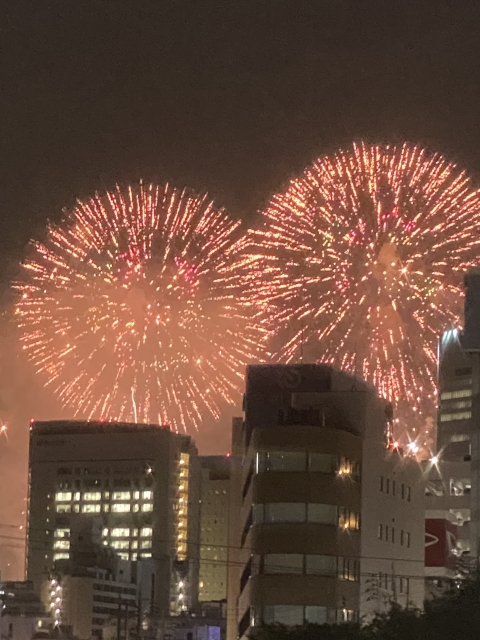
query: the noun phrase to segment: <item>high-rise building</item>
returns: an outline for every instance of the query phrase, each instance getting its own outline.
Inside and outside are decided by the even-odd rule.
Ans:
[[[422,605],[424,589],[424,490],[418,465],[387,448],[387,429],[391,416],[391,407],[378,398],[373,388],[362,381],[325,365],[256,365],[247,367],[244,422],[236,421],[233,428],[231,521],[230,525],[227,636],[229,640],[247,636],[250,628],[263,622],[292,624],[337,622],[368,617],[392,603]]]
[[[201,467],[200,541],[199,592],[199,602],[206,602],[226,600],[227,595],[227,567],[228,521],[230,477],[230,459],[225,456],[201,456],[199,460]]]
[[[77,520],[93,519],[99,530],[101,543],[115,550],[120,559],[131,561],[152,558],[155,569],[154,612],[159,617],[178,614],[195,606],[198,598],[198,505],[197,452],[190,438],[153,425],[68,421],[32,422],[30,431],[29,485],[27,541],[27,575],[37,592],[62,569],[62,563],[71,561],[71,543]]]

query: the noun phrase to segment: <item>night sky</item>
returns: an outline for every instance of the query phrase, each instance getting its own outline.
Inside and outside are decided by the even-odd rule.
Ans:
[[[4,4],[1,29],[3,66],[1,104],[3,174],[0,188],[1,248],[5,266],[2,280],[9,281],[30,237],[41,235],[47,218],[58,221],[63,207],[71,207],[76,197],[88,197],[93,191],[141,178],[164,180],[209,191],[217,201],[250,224],[271,194],[316,156],[356,139],[418,141],[447,155],[480,178],[480,1],[411,0],[267,0],[125,1],[121,0],[33,1],[13,0]]]
[[[99,190],[142,178],[206,190],[233,215],[251,225],[271,195],[315,157],[355,140],[419,142],[444,154],[468,170],[480,185],[480,2],[472,0],[222,0],[94,0],[8,0],[2,4],[0,111],[2,162],[0,188],[0,245],[3,261],[0,289],[5,304],[9,302],[8,283],[15,274],[29,238],[41,237],[47,220],[59,220],[64,209]],[[0,443],[0,523],[20,524],[26,489],[27,431],[30,405],[43,417],[52,417],[44,398],[21,367],[11,368],[12,339],[3,331],[1,341],[0,419],[4,411],[15,417],[8,442]],[[6,579],[21,575],[21,559],[15,550],[1,543],[0,566]],[[229,429],[222,430],[220,439],[212,426],[212,433],[202,435],[205,454],[210,444],[228,447]]]

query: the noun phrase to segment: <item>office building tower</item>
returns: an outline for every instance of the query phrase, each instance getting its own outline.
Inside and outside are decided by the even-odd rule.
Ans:
[[[424,589],[424,490],[418,465],[401,457],[397,451],[387,449],[387,427],[392,418],[391,407],[377,396],[374,389],[362,381],[325,365],[256,365],[247,367],[244,422],[235,421],[233,432],[232,469],[232,513],[239,512],[236,526],[230,526],[227,638],[246,637],[254,627],[264,622],[294,625],[367,619],[377,611],[385,610],[392,602],[422,606]]]
[[[198,510],[199,502],[196,457],[197,452],[190,438],[153,425],[70,421],[32,422],[30,432],[29,487],[27,536],[27,575],[38,593],[62,568],[62,563],[72,562],[72,538],[80,520],[94,520],[102,544],[113,549],[120,559],[133,561],[152,558],[155,569],[154,612],[159,617],[178,614],[195,606],[198,596]]]
[[[227,596],[227,560],[229,493],[230,477],[230,459],[225,456],[201,456],[199,460],[201,467],[200,541],[199,590],[199,602],[209,602],[225,600]]]

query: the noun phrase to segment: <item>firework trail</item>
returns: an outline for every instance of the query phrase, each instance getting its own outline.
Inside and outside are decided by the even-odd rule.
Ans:
[[[23,263],[23,278],[15,285],[20,294],[15,310],[24,350],[36,369],[52,387],[65,408],[82,417],[169,424],[178,431],[200,426],[203,420],[219,417],[220,405],[238,400],[246,363],[257,359],[265,333],[239,303],[234,284],[237,225],[207,198],[168,187],[142,185],[112,191],[76,205],[63,224],[48,226],[46,243],[32,242],[32,255]]]
[[[277,334],[279,357],[287,362],[306,358],[327,362],[351,371],[356,371],[398,405],[407,404],[415,411],[435,400],[437,342],[443,330],[459,323],[461,312],[462,278],[466,270],[479,261],[480,231],[480,197],[465,174],[439,155],[429,155],[423,148],[406,144],[400,146],[356,144],[351,148],[317,160],[297,179],[291,181],[286,191],[275,196],[263,214],[260,228],[250,231],[246,238],[243,264],[252,302],[256,304],[260,316]]]

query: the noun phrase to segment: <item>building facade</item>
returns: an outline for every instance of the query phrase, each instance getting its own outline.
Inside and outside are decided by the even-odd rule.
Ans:
[[[63,563],[71,560],[71,540],[78,520],[94,520],[102,544],[114,550],[120,559],[133,561],[152,558],[155,569],[154,607],[156,615],[162,617],[178,614],[196,605],[198,597],[198,558],[199,502],[196,457],[196,450],[190,438],[153,425],[66,421],[32,422],[30,434],[29,483],[27,541],[27,575],[37,592],[57,574]]]
[[[418,466],[386,448],[386,428],[390,410],[366,383],[324,365],[256,365],[247,368],[244,422],[236,420],[233,427],[227,633],[228,640],[246,636],[251,628],[263,622],[296,625],[306,622],[319,623],[364,619],[394,602],[422,605],[424,570],[424,531],[423,524],[424,494]]]
[[[437,561],[431,566],[426,566],[427,587],[428,593],[434,593],[467,570],[475,557],[474,544],[472,537],[472,443],[476,430],[473,414],[473,402],[479,391],[480,371],[478,357],[466,353],[461,344],[461,335],[456,329],[444,332],[439,344],[437,442],[437,454],[427,466],[428,480],[426,491],[426,520],[436,527],[439,520],[443,521],[443,529],[448,532],[448,551],[443,565],[439,566]],[[444,534],[440,536],[443,545]],[[430,549],[431,557],[434,549]]]
[[[230,459],[225,456],[201,456],[199,460],[201,468],[200,540],[199,591],[199,602],[209,602],[226,600],[227,594],[227,557],[228,535],[228,509],[230,493]]]

